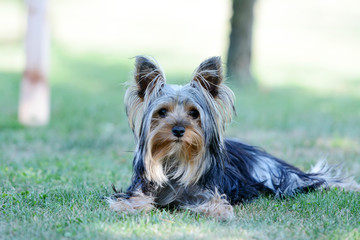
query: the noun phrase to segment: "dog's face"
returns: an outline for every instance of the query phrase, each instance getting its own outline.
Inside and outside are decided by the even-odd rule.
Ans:
[[[168,93],[159,96],[151,114],[150,127],[147,137],[147,147],[148,151],[145,159],[146,165],[153,165],[152,169],[149,169],[153,176],[162,176],[162,172],[167,177],[180,178],[178,177],[188,178],[181,169],[187,168],[190,166],[199,164],[203,155],[204,149],[204,131],[202,128],[201,119],[199,111],[201,111],[200,106],[189,97],[184,94],[180,94],[181,90],[167,89]],[[188,172],[189,175],[195,175],[191,172]],[[166,179],[161,180],[166,182]]]
[[[181,158],[185,158],[192,161],[196,156],[200,154],[204,144],[203,141],[203,130],[201,126],[201,120],[199,110],[201,110],[198,104],[191,101],[192,99],[185,96],[181,96],[175,92],[173,95],[159,98],[161,103],[155,107],[152,116],[150,126],[150,133],[148,137],[152,156],[156,159],[163,158],[163,156],[176,154]]]
[[[192,184],[197,182],[209,165],[205,162],[207,153],[211,144],[222,145],[222,135],[225,123],[230,120],[233,108],[233,93],[222,83],[223,79],[220,57],[211,58],[203,62],[196,71],[190,83],[184,86],[166,85],[164,75],[157,65],[145,57],[136,57],[135,77],[136,85],[128,89],[126,96],[126,106],[130,124],[138,142],[138,151],[142,153],[147,178],[159,184],[165,183],[170,179],[175,179],[183,184]]]

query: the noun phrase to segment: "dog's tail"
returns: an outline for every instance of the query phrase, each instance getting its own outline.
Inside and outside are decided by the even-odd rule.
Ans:
[[[279,197],[286,196],[291,196],[300,192],[307,192],[316,189],[337,187],[343,189],[353,191],[360,191],[360,186],[353,178],[344,176],[341,165],[328,165],[324,160],[320,161],[312,168],[310,172],[305,172],[269,154],[262,149],[232,140],[227,140],[226,143],[229,159],[233,166],[237,166],[238,176],[242,176],[243,179],[247,179],[255,185],[260,185],[263,191],[267,191],[272,193]]]
[[[355,181],[353,177],[344,177],[342,164],[332,165],[328,165],[325,160],[320,160],[310,171],[308,174],[313,178],[315,178],[322,179],[324,182],[321,187],[330,188],[336,187],[339,188],[346,190],[353,191],[360,191],[360,185]]]
[[[296,193],[301,192],[307,192],[313,189],[322,189],[337,188],[349,191],[360,191],[360,185],[351,177],[346,177],[343,172],[342,166],[341,164],[335,165],[329,165],[323,160],[319,161],[311,170],[310,172],[304,172],[278,159],[276,159],[271,168],[270,171],[271,178],[264,182],[265,186],[270,188],[274,192],[276,196],[291,196]]]

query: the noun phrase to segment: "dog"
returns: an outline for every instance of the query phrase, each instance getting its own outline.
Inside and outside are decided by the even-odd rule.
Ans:
[[[248,201],[266,192],[279,197],[293,196],[298,193],[302,193],[321,188],[337,187],[358,190],[359,186],[355,181],[344,178],[337,166],[329,166],[323,162],[318,163],[310,172],[306,173],[257,147],[251,146],[236,140],[223,138],[226,124],[230,122],[235,111],[234,104],[234,94],[224,83],[221,57],[212,57],[202,62],[196,70],[189,84],[182,86],[166,84],[165,75],[154,59],[138,55],[135,62],[135,84],[129,87],[125,95],[125,103],[129,124],[135,136],[136,148],[133,163],[133,174],[130,187],[124,192],[119,192],[113,187],[115,194],[107,200],[112,210],[122,212],[148,211],[156,207],[172,207],[189,210],[219,219],[230,219],[234,217],[233,205]]]

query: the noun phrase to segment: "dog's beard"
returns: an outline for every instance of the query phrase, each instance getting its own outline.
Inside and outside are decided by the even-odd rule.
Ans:
[[[171,130],[172,126],[163,124],[156,127],[149,134],[146,154],[145,159],[146,177],[151,181],[155,182],[160,185],[167,183],[172,179],[184,185],[188,185],[195,184],[200,178],[206,169],[206,163],[204,160],[204,144],[202,130],[198,127],[188,126],[183,137],[179,138],[176,137],[171,134]]]

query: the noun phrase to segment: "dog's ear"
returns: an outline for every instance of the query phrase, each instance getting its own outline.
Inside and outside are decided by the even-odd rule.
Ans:
[[[192,82],[197,82],[204,88],[209,91],[209,92],[214,98],[218,96],[220,83],[221,84],[223,82],[224,76],[223,78],[222,67],[221,58],[219,57],[212,57],[202,62],[196,70],[193,78]]]
[[[138,88],[138,92],[137,93],[140,98],[143,99],[147,91],[148,92],[152,92],[152,91],[157,84],[161,84],[165,83],[165,79],[163,73],[154,61],[150,60],[150,59],[143,56],[137,56],[135,62],[135,80]]]

